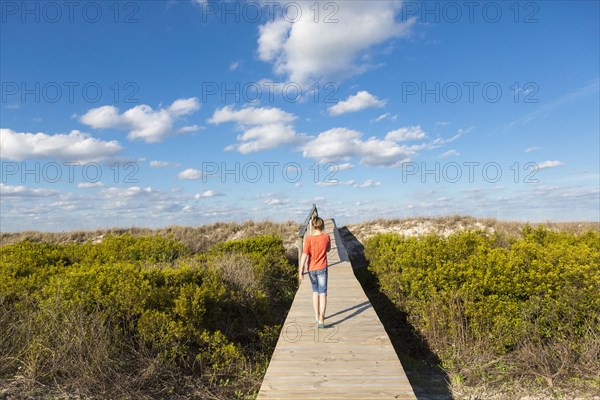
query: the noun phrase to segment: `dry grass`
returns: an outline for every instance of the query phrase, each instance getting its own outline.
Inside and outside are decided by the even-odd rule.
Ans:
[[[501,238],[512,238],[521,237],[521,231],[528,222],[516,221],[505,221],[489,218],[481,219],[470,216],[453,215],[441,217],[418,217],[402,219],[379,219],[371,221],[348,225],[347,228],[362,242],[368,238],[380,233],[397,233],[408,236],[418,236],[428,234],[436,234],[447,236],[458,230],[479,229],[498,234]],[[543,226],[553,230],[575,233],[582,233],[589,230],[600,231],[600,222],[546,222],[542,223],[529,223],[532,227]]]
[[[300,224],[291,221],[280,223],[269,221],[247,221],[243,223],[222,222],[194,227],[172,226],[158,229],[142,228],[116,228],[90,231],[50,232],[28,231],[13,233],[0,233],[0,246],[16,243],[23,240],[42,241],[54,243],[80,243],[88,241],[101,241],[105,235],[114,235],[129,234],[135,237],[155,235],[171,236],[184,244],[194,253],[203,252],[215,243],[269,234],[277,234],[282,238],[290,256],[295,256]],[[481,229],[507,237],[520,237],[522,229],[528,222],[516,221],[506,221],[489,218],[482,219],[469,216],[452,215],[441,217],[419,217],[400,219],[379,219],[346,226],[361,242],[369,237],[379,233],[395,232],[406,235],[420,235],[433,233],[448,236],[457,230],[470,229]],[[600,231],[600,222],[547,222],[529,224],[534,227],[542,225],[551,229],[575,233],[581,233],[590,229]]]
[[[133,382],[123,374],[123,367],[127,362],[118,350],[123,341],[98,313],[87,314],[79,310],[67,309],[61,306],[59,301],[54,307],[36,309],[32,300],[31,304],[20,304],[20,310],[0,308],[1,320],[10,323],[10,328],[1,330],[0,345],[3,354],[10,355],[12,349],[19,348],[22,352],[16,357],[1,357],[0,375],[4,375],[4,369],[12,369],[17,362],[19,372],[6,386],[8,392],[14,394],[22,393],[24,397],[48,394],[48,389],[39,383],[54,377],[70,383],[59,387],[65,393],[94,393],[101,395],[117,391],[131,392]],[[112,384],[115,380],[124,383],[117,388]]]
[[[251,292],[263,288],[259,287],[261,283],[258,278],[255,270],[253,261],[243,254],[239,253],[228,253],[220,256],[216,261],[212,263],[212,266],[218,270],[223,278],[233,286],[238,292],[243,293]]]
[[[290,248],[296,249],[300,224],[290,221],[283,223],[277,223],[270,221],[247,221],[241,224],[232,222],[222,223],[217,223],[195,227],[174,226],[157,229],[130,227],[132,228],[117,228],[89,231],[55,232],[47,232],[29,231],[13,233],[0,233],[0,245],[6,245],[16,243],[24,240],[41,241],[53,243],[82,243],[88,241],[96,242],[101,241],[105,235],[116,235],[129,234],[134,237],[157,235],[171,236],[185,245],[194,253],[203,252],[216,243],[268,234],[275,234],[281,237],[284,242],[286,249]]]

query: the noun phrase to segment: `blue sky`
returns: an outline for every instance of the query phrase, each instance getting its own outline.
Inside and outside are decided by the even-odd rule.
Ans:
[[[301,221],[314,201],[323,214],[343,223],[380,218],[458,214],[528,221],[600,220],[599,9],[598,1],[476,2],[343,1],[337,2],[212,2],[190,1],[57,2],[1,2],[1,149],[1,231],[93,229],[114,226],[145,226],[192,225],[229,220],[265,219]]]

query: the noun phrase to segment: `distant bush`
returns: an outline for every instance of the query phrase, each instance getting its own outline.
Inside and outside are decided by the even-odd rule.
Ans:
[[[193,255],[178,241],[164,236],[136,237],[122,235],[104,237],[101,243],[61,244],[25,241],[0,248],[0,380],[9,381],[21,376],[32,391],[40,383],[51,389],[98,398],[152,396],[156,393],[182,393],[190,389],[181,377],[195,377],[202,387],[214,392],[222,391],[227,398],[251,396],[256,387],[256,380],[270,356],[284,313],[291,303],[295,289],[295,267],[288,263],[281,239],[273,235],[218,244],[205,253]]]
[[[499,384],[517,379],[541,380],[551,386],[573,381],[598,383],[597,372],[600,368],[600,233],[592,231],[579,235],[525,226],[522,239],[514,238],[508,243],[482,231],[460,231],[446,238],[430,234],[417,238],[383,233],[365,241],[366,257],[384,292],[405,312],[443,362],[446,369],[467,382],[485,382]]]

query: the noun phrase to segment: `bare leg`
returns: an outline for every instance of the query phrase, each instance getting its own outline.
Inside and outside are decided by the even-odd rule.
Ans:
[[[312,299],[315,316],[315,321],[318,321],[319,319],[319,294],[317,293],[313,293],[313,295]]]
[[[327,296],[326,294],[320,294],[319,297],[319,322],[324,323],[325,313],[326,310]]]

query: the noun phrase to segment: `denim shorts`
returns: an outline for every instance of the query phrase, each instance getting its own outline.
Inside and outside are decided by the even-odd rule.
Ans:
[[[319,270],[309,271],[308,273],[312,286],[313,293],[327,294],[328,269],[327,267]]]

